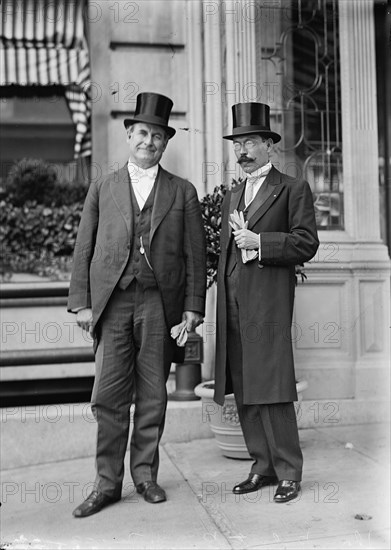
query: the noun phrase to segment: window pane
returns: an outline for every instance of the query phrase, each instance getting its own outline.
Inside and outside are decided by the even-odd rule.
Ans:
[[[262,18],[260,25],[261,57],[260,72],[261,78],[267,77],[270,90],[270,82],[275,82],[273,101],[276,106],[272,113],[271,126],[281,133],[283,139],[278,148],[281,168],[292,175],[302,177],[308,180],[313,190],[318,229],[344,229],[341,126],[341,100],[340,95],[338,13],[337,0],[293,0],[269,11],[269,15]],[[274,17],[273,26],[269,18]]]

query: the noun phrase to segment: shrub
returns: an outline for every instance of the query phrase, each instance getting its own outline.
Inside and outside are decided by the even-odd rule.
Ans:
[[[40,159],[32,159],[24,158],[12,166],[6,180],[5,189],[8,195],[8,200],[17,206],[21,206],[29,201],[36,201],[40,204],[45,204],[48,197],[51,193],[54,186],[57,182],[57,174],[54,168]]]
[[[79,223],[83,206],[83,202],[51,208],[35,202],[28,202],[22,206],[16,206],[8,201],[0,201],[0,246],[1,250],[0,265],[3,276],[16,272],[26,272],[57,279],[66,277],[69,272]]]
[[[47,205],[53,206],[57,206],[72,205],[78,202],[84,202],[85,197],[88,189],[88,185],[84,184],[77,183],[77,184],[64,181],[65,182],[57,182],[53,187],[50,195],[45,203]]]
[[[87,186],[59,181],[56,167],[38,159],[24,159],[14,164],[8,175],[3,195],[4,199],[0,203],[0,272],[6,279],[15,272],[26,272],[57,279],[68,277],[79,223]]]
[[[206,235],[207,257],[207,288],[210,288],[217,280],[217,269],[220,252],[220,247],[219,243],[221,224],[221,206],[226,190],[226,186],[222,185],[215,187],[212,193],[205,195],[200,201],[201,208]]]
[[[5,193],[8,201],[17,206],[21,206],[29,202],[34,202],[48,206],[55,206],[70,205],[80,201],[84,200],[88,187],[88,185],[71,183],[64,181],[59,181],[56,166],[51,165],[40,159],[34,159],[24,158],[13,165],[8,175],[5,186]]]

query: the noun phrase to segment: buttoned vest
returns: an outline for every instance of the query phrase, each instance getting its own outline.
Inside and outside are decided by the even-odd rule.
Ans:
[[[152,270],[146,259],[151,263],[150,256],[150,245],[149,240],[151,225],[152,211],[155,193],[155,184],[141,212],[133,190],[133,186],[130,183],[131,200],[133,215],[133,239],[131,243],[131,250],[128,262],[117,285],[122,289],[127,288],[131,282],[135,279],[145,288],[156,286],[156,280]],[[143,248],[144,253],[140,253]]]

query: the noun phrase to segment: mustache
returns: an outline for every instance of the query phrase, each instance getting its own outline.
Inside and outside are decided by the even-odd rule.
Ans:
[[[247,155],[241,155],[239,159],[237,161],[238,164],[241,164],[245,162],[254,162],[255,160],[255,159]]]

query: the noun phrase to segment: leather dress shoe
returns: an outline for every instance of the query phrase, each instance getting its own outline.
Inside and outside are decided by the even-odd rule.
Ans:
[[[137,492],[143,495],[146,502],[153,503],[157,503],[166,501],[167,499],[165,491],[154,481],[146,481],[137,485]]]
[[[233,487],[232,492],[235,494],[244,494],[256,491],[264,486],[271,485],[277,482],[277,478],[274,476],[265,476],[258,474],[250,474],[248,478],[244,481]]]
[[[274,496],[274,501],[280,503],[285,503],[291,501],[299,496],[300,488],[300,482],[287,480],[279,481],[278,486],[276,492]]]
[[[92,515],[98,512],[107,506],[121,499],[120,497],[116,498],[108,496],[98,491],[94,490],[91,493],[83,503],[76,508],[73,512],[73,516],[78,518],[85,517]]]

